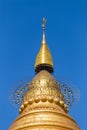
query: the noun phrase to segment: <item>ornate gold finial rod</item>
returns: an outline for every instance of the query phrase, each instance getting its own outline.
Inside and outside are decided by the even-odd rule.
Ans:
[[[43,35],[42,43],[46,43],[45,33],[46,25],[47,20],[43,17],[42,25]]]

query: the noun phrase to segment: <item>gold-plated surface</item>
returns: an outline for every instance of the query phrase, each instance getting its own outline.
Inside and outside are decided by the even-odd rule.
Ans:
[[[28,89],[28,90],[24,95],[22,99],[22,103],[19,110],[20,115],[18,117],[13,123],[9,129],[10,130],[80,130],[80,129],[76,122],[69,116],[67,106],[64,98],[62,93],[61,92],[58,84],[54,78],[48,71],[44,70],[42,70],[36,75],[30,83]],[[43,36],[41,48],[37,56],[36,60],[35,67],[41,64],[47,64],[52,66],[53,68],[53,63],[51,55],[46,43],[45,33],[43,31]],[[44,18],[42,26],[42,27],[44,31],[45,27],[46,22]]]
[[[37,55],[35,63],[35,67],[41,64],[47,64],[52,66],[53,68],[53,62],[51,54],[48,47],[46,43],[46,38],[44,29],[45,29],[46,20],[45,22],[44,20],[42,26],[43,30],[42,43],[39,53]]]
[[[62,93],[60,91],[58,83],[56,81],[52,75],[48,72],[44,70],[45,71],[40,71],[34,78],[30,83],[29,86],[28,92],[24,95],[22,104],[19,110],[20,116],[17,118],[9,129],[10,130],[51,130],[80,130],[80,129],[77,124],[68,114],[67,107],[64,100]]]
[[[45,111],[45,108],[43,111],[43,107],[38,110],[35,110],[31,112],[26,113],[26,115],[21,115],[15,120],[13,124],[10,128],[9,130],[51,130],[49,129],[54,130],[80,130],[80,129],[74,120],[68,115],[59,111],[60,112],[51,110]]]
[[[63,111],[68,112],[67,107],[65,104],[65,101],[63,96],[59,89],[59,85],[58,84],[51,74],[48,72],[44,70],[44,71],[39,72],[31,82],[29,85],[29,91],[25,94],[23,98],[23,102],[20,108],[21,110],[20,114],[21,113],[22,113],[27,106],[33,104],[33,103],[46,102],[50,102],[60,106],[63,110]]]
[[[42,43],[39,53],[38,53],[36,58],[35,67],[38,65],[43,64],[47,64],[52,66],[53,68],[53,62],[52,57],[50,53],[49,48],[48,48],[46,43],[45,40],[45,38],[42,42]]]
[[[60,91],[58,83],[56,81],[52,75],[48,72],[44,70],[45,71],[40,71],[34,78],[30,83],[29,85],[28,92],[24,95],[22,104],[19,110],[20,116],[17,118],[9,129],[10,130],[80,130],[80,129],[75,121],[68,115],[67,111],[67,107],[64,100],[62,93]]]

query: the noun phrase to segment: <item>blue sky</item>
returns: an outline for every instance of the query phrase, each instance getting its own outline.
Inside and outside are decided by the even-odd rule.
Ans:
[[[4,0],[0,0],[0,104],[1,102],[0,109],[0,130],[7,130],[11,124],[18,115],[18,109],[12,106],[8,99],[8,92],[11,88],[15,88],[19,85],[20,81],[24,82],[30,80],[34,75],[34,64],[36,55],[40,47],[41,43],[42,35],[41,24],[43,16],[47,18],[47,27],[46,32],[47,42],[52,54],[54,63],[55,70],[54,75],[58,81],[58,77],[62,77],[64,80],[72,82],[75,86],[79,88],[80,92],[80,100],[77,106],[70,111],[70,115],[77,121],[82,130],[86,130],[87,118],[87,79],[86,81],[87,75],[87,1],[85,0],[58,0]]]

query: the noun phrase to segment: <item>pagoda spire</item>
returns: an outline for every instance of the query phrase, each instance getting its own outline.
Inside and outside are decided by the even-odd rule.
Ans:
[[[20,114],[13,123],[9,129],[10,130],[80,130],[79,126],[77,124],[68,113],[67,98],[69,102],[72,95],[67,95],[66,91],[69,88],[65,89],[66,86],[64,87],[65,91],[61,91],[60,87],[60,83],[56,81],[56,79],[49,73],[53,72],[53,63],[51,55],[46,43],[45,30],[44,31],[46,22],[43,18],[42,28],[43,30],[42,44],[39,52],[36,58],[35,67],[35,72],[38,73],[30,82],[23,86],[14,93],[14,98],[16,102],[15,103],[21,104],[19,111]],[[65,98],[64,96],[65,94]]]
[[[37,55],[35,63],[35,72],[37,73],[41,71],[42,70],[46,70],[51,73],[53,72],[53,62],[51,54],[46,42],[46,36],[45,32],[46,28],[46,21],[48,21],[44,18],[43,17],[42,25],[42,29],[43,33],[42,34],[42,42],[40,50],[38,54]]]

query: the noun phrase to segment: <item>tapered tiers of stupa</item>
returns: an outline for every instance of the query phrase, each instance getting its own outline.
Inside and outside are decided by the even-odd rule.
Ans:
[[[42,27],[43,31],[42,42],[40,50],[36,58],[35,67],[35,69],[36,73],[40,72],[42,70],[48,70],[49,72],[53,72],[53,62],[51,54],[48,47],[46,43],[45,29],[46,20],[44,18],[43,21]]]
[[[80,130],[80,129],[77,124],[68,114],[68,109],[64,98],[62,93],[61,92],[58,84],[55,79],[51,74],[53,71],[53,64],[52,57],[46,43],[45,33],[44,28],[45,30],[45,19],[43,19],[43,25],[42,23],[43,31],[43,36],[41,48],[37,56],[35,64],[35,71],[37,75],[33,78],[33,80],[29,83],[28,90],[23,96],[22,101],[22,103],[19,110],[20,115],[13,123],[9,129],[10,130]]]

